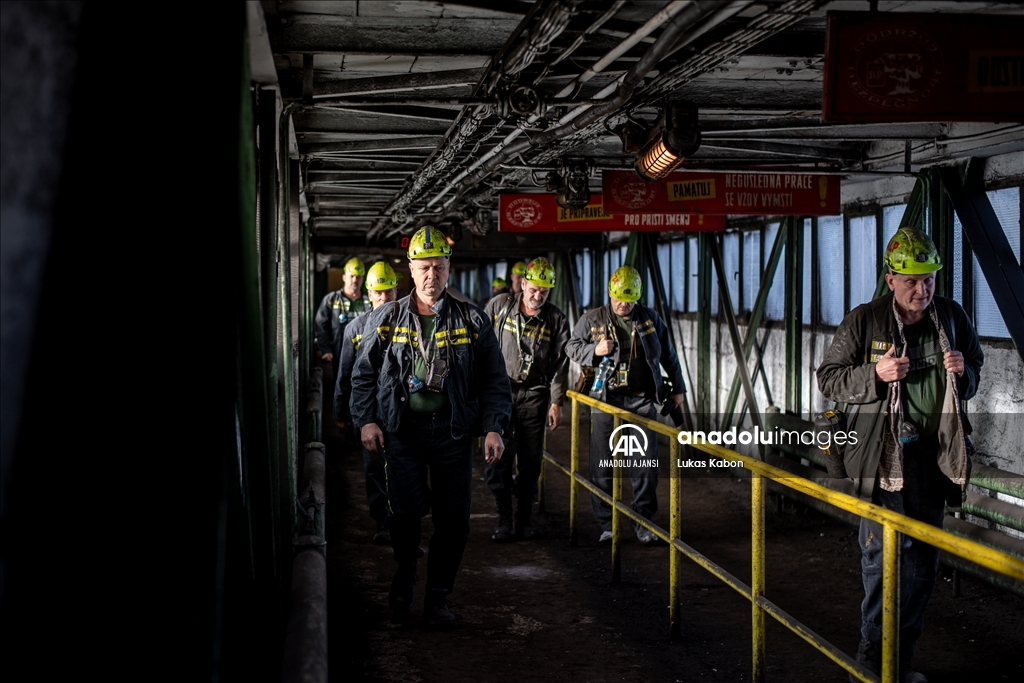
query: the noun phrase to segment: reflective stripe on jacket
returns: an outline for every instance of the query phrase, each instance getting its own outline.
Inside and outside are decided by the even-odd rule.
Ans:
[[[666,370],[675,393],[683,393],[683,381],[680,362],[668,335],[668,329],[656,312],[646,306],[635,304],[628,319],[633,323],[655,383],[655,395],[651,398],[656,401],[661,392],[662,378],[658,365]],[[617,341],[614,318],[615,314],[609,304],[588,311],[578,320],[566,348],[568,356],[582,366],[597,366],[601,358],[594,358],[594,350],[599,342],[609,339]],[[612,359],[618,364],[621,352],[624,361],[630,350],[617,347]]]
[[[495,328],[508,377],[518,381],[522,346],[532,351],[533,361],[525,384],[529,386],[544,386],[550,388],[550,404],[562,405],[566,389],[568,370],[568,358],[564,350],[570,336],[567,318],[563,312],[551,303],[546,303],[535,318],[536,322],[525,327],[521,332],[518,328],[519,307],[522,299],[522,294],[501,294],[491,299],[485,307],[485,312]]]
[[[468,434],[503,433],[507,430],[512,408],[510,386],[494,332],[483,311],[472,304],[458,302],[446,292],[432,309],[436,315],[435,340],[439,352],[446,353],[449,367],[444,386],[452,409],[451,437],[458,439]],[[355,428],[375,421],[386,432],[398,431],[409,397],[406,381],[413,371],[414,353],[418,353],[418,340],[414,321],[415,309],[410,296],[381,306],[368,314],[364,325],[361,343],[352,371],[350,408]]]

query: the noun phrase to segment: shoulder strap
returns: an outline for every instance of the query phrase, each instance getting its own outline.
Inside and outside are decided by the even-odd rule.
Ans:
[[[499,316],[493,321],[493,325],[495,334],[500,340],[500,332],[511,309],[514,296],[514,294],[507,294],[506,304]],[[466,314],[467,319],[468,321],[468,314]]]

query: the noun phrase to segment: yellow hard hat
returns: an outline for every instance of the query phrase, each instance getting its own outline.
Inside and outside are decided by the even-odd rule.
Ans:
[[[512,274],[521,275],[525,275],[527,268],[527,263],[520,261],[514,264],[512,268]]]
[[[344,266],[344,274],[353,275],[365,276],[366,272],[365,265],[359,258],[353,257],[346,262]]]
[[[366,281],[366,288],[371,291],[384,291],[392,289],[396,287],[398,283],[398,278],[393,268],[388,264],[382,261],[378,261],[371,266]]]
[[[501,278],[494,278],[492,281],[492,288],[502,288],[508,286],[505,280]]]
[[[536,286],[546,288],[552,288],[555,284],[555,271],[553,265],[545,258],[539,257],[530,262],[527,268],[524,276],[524,280]]]
[[[941,261],[933,241],[923,232],[913,227],[900,227],[889,241],[883,259],[885,264],[896,274],[919,275],[934,272],[942,268]]]
[[[452,250],[446,241],[443,233],[437,228],[430,226],[424,226],[415,233],[410,240],[408,250],[408,259],[450,257]]]
[[[622,302],[631,303],[638,301],[640,299],[642,291],[642,282],[638,271],[630,266],[621,266],[614,272],[609,281],[608,286],[608,292],[610,296]]]

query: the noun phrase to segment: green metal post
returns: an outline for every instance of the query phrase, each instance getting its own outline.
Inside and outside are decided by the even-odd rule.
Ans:
[[[803,259],[802,226],[799,218],[792,217],[785,220],[780,230],[785,229],[786,233],[785,303],[786,337],[786,390],[785,409],[794,414],[799,414],[801,410],[801,379],[803,358],[802,353],[802,323]]]
[[[737,363],[737,374],[740,378],[743,386],[752,422],[760,429],[762,425],[747,364],[746,356],[743,352],[732,303],[719,246],[717,241],[710,241],[711,252],[719,282],[720,309],[725,315]]]
[[[715,239],[714,235],[702,231],[698,236],[698,289],[697,334],[696,402],[699,428],[703,430],[709,428],[708,419],[711,412],[710,401],[711,373],[711,348],[710,339],[711,317],[711,262],[709,241]]]
[[[762,277],[759,291],[752,311],[742,349],[742,359],[746,362],[757,338],[757,332],[761,324],[769,292],[775,276],[785,242],[787,231],[780,225]],[[727,429],[732,421],[738,397],[741,379],[738,373],[734,377],[727,397],[721,425],[722,430]],[[763,366],[761,370],[763,375]]]

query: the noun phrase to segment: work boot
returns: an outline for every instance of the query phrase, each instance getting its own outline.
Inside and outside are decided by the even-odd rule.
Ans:
[[[371,542],[375,545],[382,546],[391,546],[391,538],[389,529],[386,520],[381,520],[377,522],[377,530],[374,535]]]
[[[389,608],[394,616],[399,617],[408,614],[414,599],[415,584],[417,579],[417,563],[413,561],[399,563],[393,577],[388,598]]]
[[[451,610],[451,604],[447,597],[447,591],[443,590],[431,589],[426,596],[424,606],[424,617],[428,628],[435,630],[448,631],[455,630],[458,626],[457,619]]]
[[[880,645],[869,641],[862,637],[859,644],[856,656],[856,662],[863,666],[875,675],[879,675],[881,668],[881,654]],[[849,677],[850,683],[859,683],[859,680],[851,674]]]
[[[531,509],[532,505],[531,501],[525,501],[521,499],[518,504],[515,520],[515,536],[522,539],[531,539],[535,537],[537,533],[535,528],[531,523]]]
[[[901,672],[898,680],[902,683],[928,683],[926,676],[920,672],[912,669],[908,666],[907,668],[901,668]]]
[[[492,539],[499,542],[507,542],[512,540],[513,524],[513,511],[510,499],[504,499],[498,498],[497,503],[498,521],[492,534]]]

